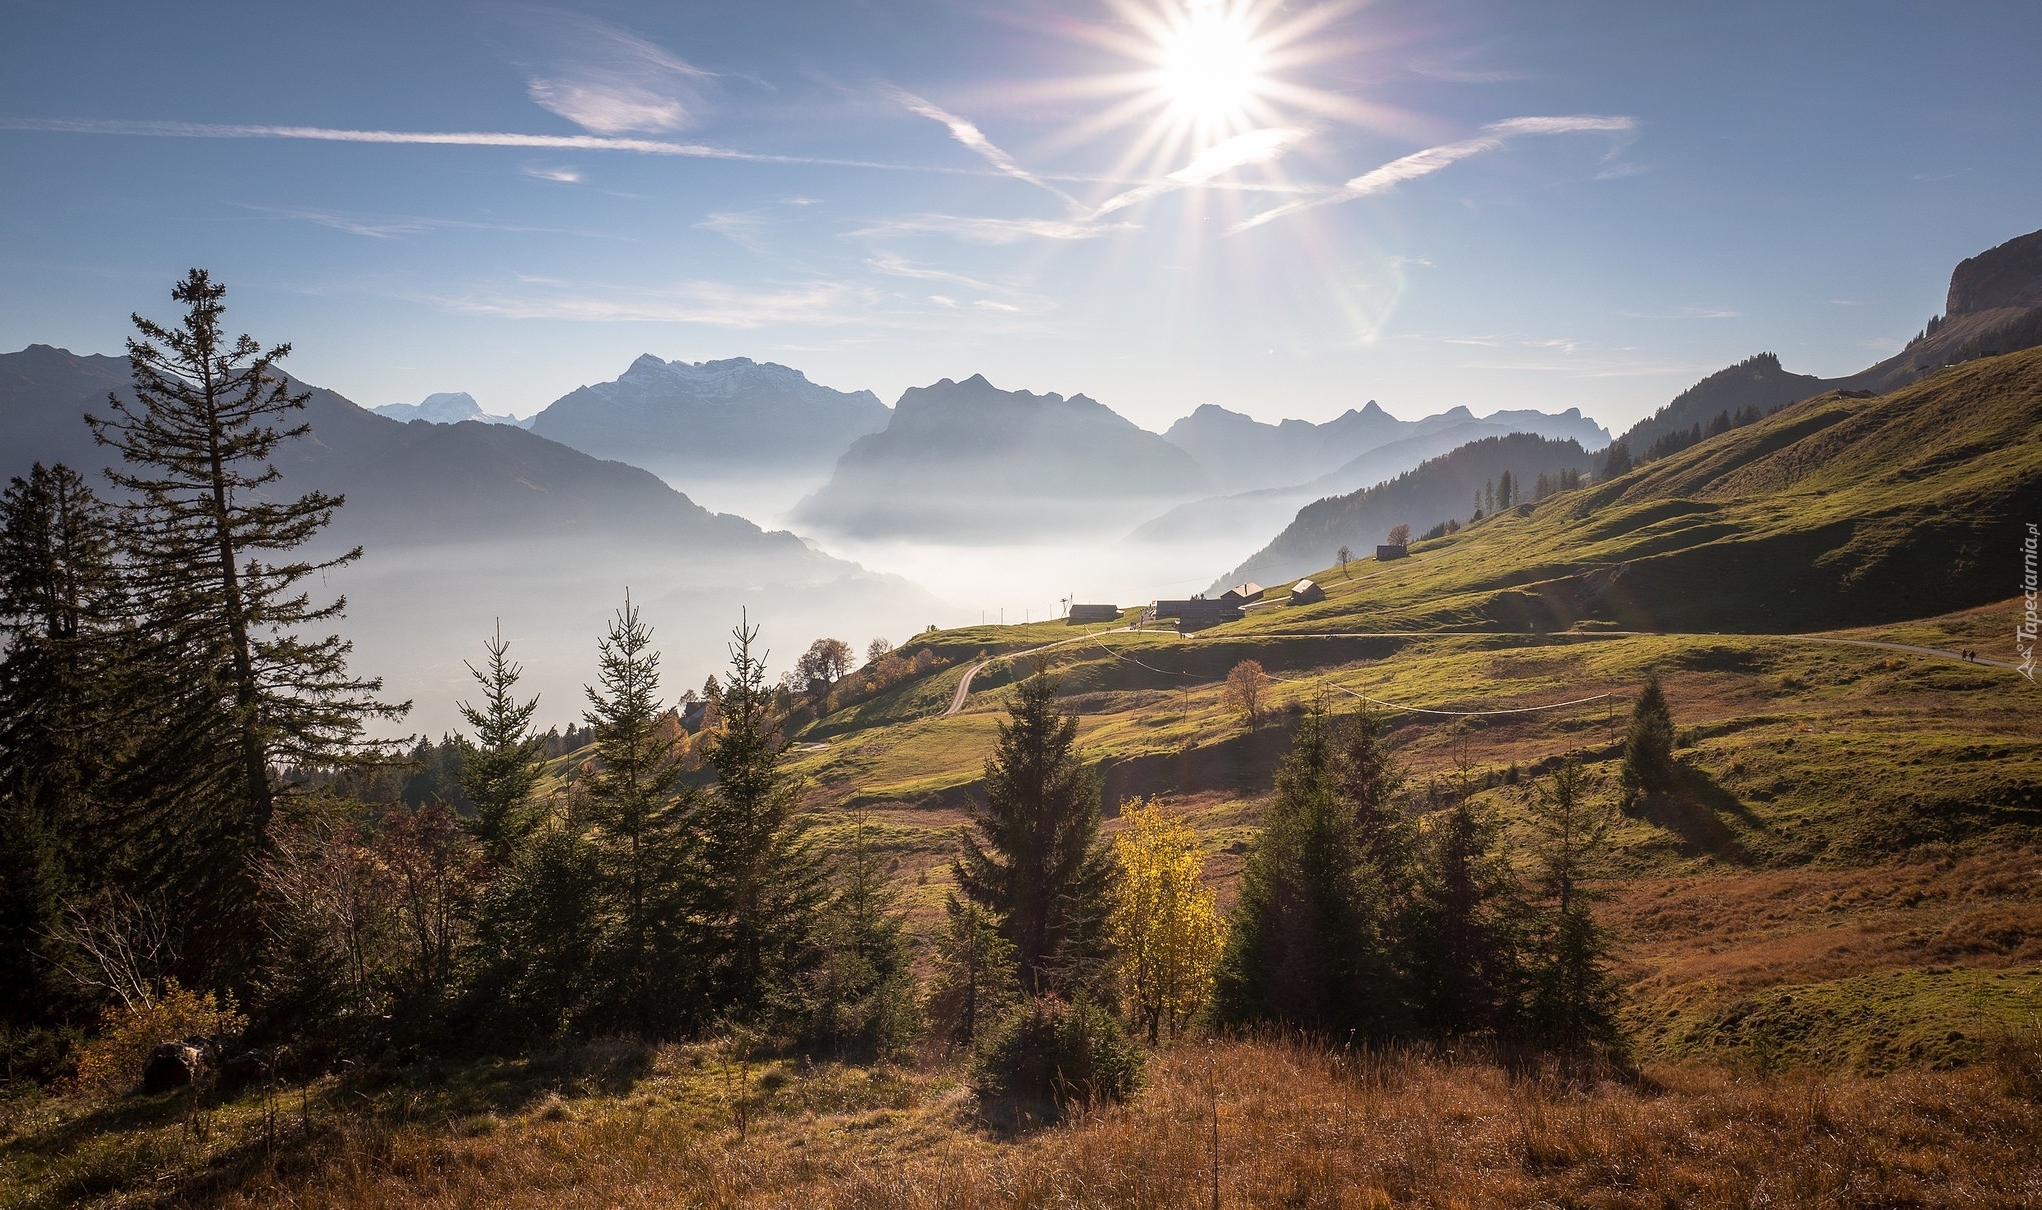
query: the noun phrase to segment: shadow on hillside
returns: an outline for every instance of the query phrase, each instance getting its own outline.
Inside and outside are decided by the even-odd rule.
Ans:
[[[1753,858],[1740,836],[1740,831],[1759,831],[1764,827],[1749,807],[1714,780],[1706,771],[1686,764],[1678,766],[1678,783],[1672,791],[1651,795],[1642,800],[1634,811],[1638,816],[1669,831],[1679,840],[1682,854],[1690,857],[1706,855],[1738,865],[1752,864]]]
[[[1196,743],[1180,750],[1102,761],[1099,768],[1103,803],[1109,818],[1118,814],[1120,804],[1137,797],[1170,796],[1218,790],[1244,795],[1261,794],[1273,787],[1276,768],[1291,745],[1295,722],[1281,715],[1277,720],[1252,731],[1238,732],[1213,742]]]

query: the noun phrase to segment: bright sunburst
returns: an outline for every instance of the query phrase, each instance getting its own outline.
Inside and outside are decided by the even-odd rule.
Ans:
[[[1218,0],[1202,0],[1172,14],[1158,33],[1156,86],[1173,118],[1189,126],[1206,139],[1225,136],[1245,124],[1251,104],[1265,85],[1266,53],[1255,16],[1247,7]]]

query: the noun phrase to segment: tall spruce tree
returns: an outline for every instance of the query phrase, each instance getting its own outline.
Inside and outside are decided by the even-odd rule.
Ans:
[[[816,958],[814,939],[827,888],[807,836],[809,821],[800,811],[801,784],[784,767],[785,740],[772,710],[773,689],[767,684],[763,652],[757,649],[758,629],[743,618],[732,633],[730,670],[719,692],[719,724],[706,755],[716,780],[701,805],[696,831],[700,847],[695,887],[698,952],[709,967],[710,1012],[750,1020],[783,1016],[797,1009],[803,980]]]
[[[1464,756],[1452,792],[1452,805],[1433,817],[1421,854],[1411,942],[1415,1007],[1421,1028],[1446,1037],[1486,1032],[1511,1033],[1521,1027],[1522,971],[1519,956],[1525,915],[1521,889],[1501,844],[1501,825],[1493,814],[1473,799],[1476,787]]]
[[[1344,792],[1337,729],[1321,701],[1305,714],[1276,777],[1276,793],[1243,875],[1214,989],[1213,1016],[1224,1024],[1270,1021],[1321,1031],[1356,1029],[1380,1033],[1393,1015],[1394,1002],[1383,876],[1372,857],[1355,805]],[[1394,776],[1386,767],[1358,767],[1353,775],[1374,790]]]
[[[608,910],[612,876],[589,823],[586,794],[576,786],[559,809],[547,815],[488,886],[481,905],[487,953],[477,988],[486,1011],[511,1033],[548,1039],[615,1022],[602,973],[607,966],[604,939],[613,919]]]
[[[858,1053],[882,1056],[898,1054],[910,1045],[921,1026],[912,948],[906,930],[906,916],[875,847],[869,820],[861,809],[854,818],[850,841],[838,860],[837,886],[820,922],[820,960],[811,980],[814,1003],[812,1033],[822,1042]]]
[[[187,310],[175,329],[133,316],[140,338],[127,341],[135,402],[110,394],[107,417],[87,415],[96,439],[121,453],[124,466],[107,472],[121,492],[121,528],[131,592],[143,611],[141,658],[157,691],[149,709],[170,724],[132,780],[182,846],[164,856],[163,878],[181,892],[188,912],[204,922],[206,960],[221,962],[254,935],[245,914],[253,899],[249,860],[259,852],[275,806],[274,769],[284,765],[330,765],[360,754],[366,720],[399,718],[410,707],[379,701],[380,681],[355,677],[346,667],[351,645],[336,635],[307,638],[298,628],[328,622],[342,613],[344,598],[316,606],[302,586],[308,575],[358,559],[360,548],[325,561],[269,557],[298,550],[327,526],[343,498],[313,491],[294,500],[271,498],[279,473],[270,460],[281,443],[309,432],[309,424],[289,421],[310,396],[292,393],[275,363],[291,350],[287,344],[264,349],[246,334],[230,341],[221,325],[226,289],[195,268],[171,293]]]
[[[1112,870],[1111,852],[1099,842],[1100,809],[1098,780],[1076,755],[1077,717],[1056,709],[1059,682],[1042,666],[1018,687],[1009,720],[998,725],[994,753],[985,764],[985,803],[975,814],[952,871],[962,894],[991,913],[1015,950],[1021,987],[1027,994],[1076,993],[1093,989],[1104,977]]]
[[[1532,1027],[1542,1042],[1562,1050],[1579,1050],[1614,1039],[1618,994],[1609,970],[1610,939],[1593,914],[1594,894],[1586,884],[1592,862],[1606,845],[1609,821],[1608,807],[1591,802],[1579,759],[1564,760],[1548,782],[1536,785],[1530,812],[1534,866],[1539,908],[1529,1011]]]
[[[586,782],[588,808],[603,854],[606,878],[615,902],[615,928],[605,947],[608,999],[621,1024],[648,1036],[677,1026],[680,1013],[682,890],[690,859],[689,827],[695,800],[680,790],[681,764],[676,742],[679,733],[658,697],[658,653],[651,648],[651,633],[627,595],[599,646],[599,685],[586,688],[590,706],[585,718],[594,730],[598,765]]]
[[[26,479],[16,477],[0,501],[0,989],[0,1018],[30,1019],[55,1004],[58,990],[51,982],[51,936],[64,895],[88,895],[121,865],[103,781],[129,731],[120,717],[122,671],[118,650],[122,596],[116,570],[110,512],[74,470],[37,464]]]
[[[547,740],[531,728],[539,697],[519,702],[514,691],[523,669],[508,658],[509,645],[502,639],[500,623],[492,639],[485,644],[486,658],[484,668],[466,665],[483,692],[482,704],[458,703],[459,711],[476,734],[461,746],[460,787],[476,808],[471,827],[491,868],[505,867],[539,820],[532,797],[539,778]]]

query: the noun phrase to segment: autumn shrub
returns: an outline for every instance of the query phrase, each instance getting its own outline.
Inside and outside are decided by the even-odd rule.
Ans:
[[[1116,1014],[1083,999],[1069,1002],[1052,997],[1036,997],[1009,1015],[993,1032],[974,1063],[973,1084],[982,1104],[1044,1109],[1051,1119],[1074,1107],[1126,1101],[1139,1087],[1144,1057],[1139,1047],[1127,1037]]]
[[[126,1092],[138,1084],[143,1064],[156,1046],[189,1038],[238,1035],[246,1026],[246,1018],[236,1010],[232,997],[185,989],[173,979],[165,979],[158,994],[150,1001],[110,1008],[103,1015],[99,1034],[80,1048],[75,1079],[78,1091],[91,1095],[110,1096]]]
[[[2042,1104],[2042,1025],[2031,1022],[2025,1026],[2010,1030],[1993,1039],[1987,1047],[1984,1056],[1987,1065],[1997,1078],[2002,1091],[2010,1098]]]
[[[1226,926],[1212,889],[1202,883],[1203,857],[1195,831],[1181,818],[1168,817],[1156,805],[1137,799],[1122,812],[1126,827],[1113,842],[1120,875],[1108,924],[1116,946],[1116,964],[1126,1003],[1153,1045],[1165,1034],[1176,1038],[1204,1007],[1212,987],[1214,971],[1225,944]]]

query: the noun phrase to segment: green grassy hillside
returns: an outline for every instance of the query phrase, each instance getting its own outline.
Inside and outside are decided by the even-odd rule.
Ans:
[[[1954,653],[2011,656],[2021,520],[2042,514],[2042,350],[1962,366],[1883,398],[1823,395],[1610,481],[1541,501],[1417,548],[1410,559],[1319,572],[1329,597],[1307,608],[1271,607],[1189,637],[1167,629],[1078,634],[1056,623],[937,632],[917,639],[953,663],[811,727],[800,759],[818,809],[858,805],[883,824],[918,913],[930,921],[947,891],[949,862],[1015,671],[1040,658],[1058,673],[1114,812],[1128,797],[1160,796],[1188,815],[1207,840],[1208,874],[1230,892],[1297,712],[1309,700],[1378,702],[1415,791],[1469,763],[1486,801],[1515,827],[1538,775],[1563,753],[1583,756],[1599,793],[1612,802],[1624,714],[1648,669],[1662,673],[1681,728],[1682,788],[1619,822],[1605,872],[1639,1046],[1648,1054],[1730,1053],[1871,1069],[1964,1062],[1994,1030],[2042,1007],[2042,748],[2032,723],[2042,692],[2001,663],[1969,662]],[[1275,678],[1275,716],[1251,731],[1223,700],[1226,672],[1250,658]],[[956,715],[945,713],[966,670],[994,657]],[[1673,904],[1687,904],[1694,921],[1670,928]]]
[[[1358,599],[1337,597],[1303,615],[1315,622],[1345,624],[1361,609],[1372,624],[1554,630],[1594,621],[1634,629],[1792,631],[1896,621],[1973,607],[2014,592],[2022,525],[2042,515],[2042,349],[1959,366],[1884,397],[1820,396],[1601,484],[1517,508],[1449,537],[1414,547],[1418,558],[1370,581],[1375,590]]]

